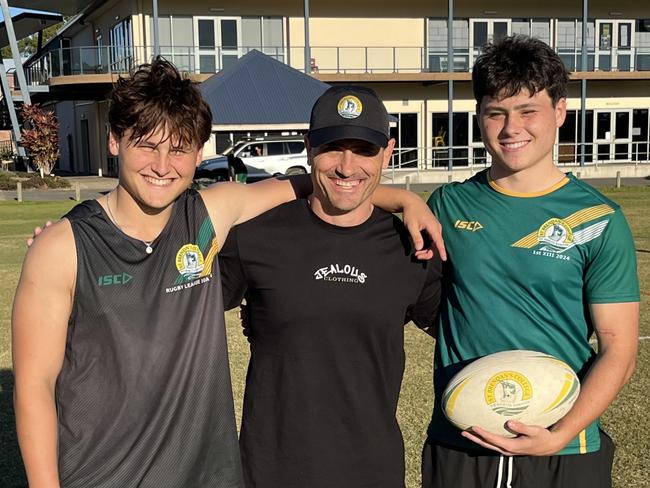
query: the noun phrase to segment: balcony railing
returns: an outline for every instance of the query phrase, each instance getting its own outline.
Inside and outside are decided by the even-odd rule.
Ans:
[[[383,73],[397,73],[446,72],[450,63],[446,49],[442,47],[356,47],[352,46],[330,47],[311,46],[310,51],[312,72],[349,74],[360,73],[376,74]],[[124,73],[136,65],[150,60],[153,54],[152,47],[134,46],[93,46],[85,47],[61,48],[44,53],[39,57],[30,61],[26,68],[29,83],[35,85],[46,84],[51,77],[78,75]],[[220,71],[254,48],[282,62],[301,70],[304,70],[304,47],[274,47],[242,46],[230,49],[189,46],[161,46],[160,53],[175,64],[182,71],[193,73],[212,73]],[[650,45],[624,49],[614,48],[608,50],[590,49],[587,56],[587,71],[650,71]],[[469,72],[474,61],[481,52],[477,49],[454,49],[451,71],[458,72]],[[558,53],[570,71],[581,71],[581,50],[558,48]]]

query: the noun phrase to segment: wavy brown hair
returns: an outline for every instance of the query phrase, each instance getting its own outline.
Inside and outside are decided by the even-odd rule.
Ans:
[[[172,63],[159,56],[149,64],[144,64],[131,71],[128,77],[119,78],[109,98],[109,120],[110,128],[114,135],[121,139],[129,129],[129,143],[137,143],[162,128],[164,132],[163,140],[170,139],[174,147],[192,146],[200,148],[208,139],[211,133],[212,115],[209,105],[203,98],[199,89],[188,77],[182,76]]]
[[[479,105],[484,96],[496,98],[508,98],[517,94],[523,89],[527,89],[531,96],[540,91],[546,90],[555,106],[560,99],[567,97],[569,76],[566,67],[560,58],[549,45],[538,39],[522,35],[514,35],[492,44],[484,45],[482,53],[477,59],[473,67],[472,78],[475,99]]]

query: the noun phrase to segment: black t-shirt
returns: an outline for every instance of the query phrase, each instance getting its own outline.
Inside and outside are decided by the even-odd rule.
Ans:
[[[285,204],[233,230],[219,254],[226,308],[236,306],[245,292],[250,312],[251,361],[248,368],[240,442],[246,483],[249,487],[343,488],[348,487],[399,487],[404,485],[404,445],[395,415],[404,367],[403,325],[411,319],[424,329],[433,325],[440,298],[440,261],[420,262],[413,257],[408,235],[399,219],[377,208],[366,222],[356,227],[338,227],[326,223],[313,214],[305,200]]]

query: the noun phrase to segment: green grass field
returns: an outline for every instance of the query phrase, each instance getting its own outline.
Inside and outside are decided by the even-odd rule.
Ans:
[[[24,243],[34,226],[42,224],[46,219],[55,219],[72,206],[75,202],[24,203],[0,202],[0,279],[2,283],[0,290],[0,487],[12,488],[26,486],[16,442],[11,399],[13,386],[11,371],[10,333],[11,305],[25,249]],[[646,488],[650,486],[650,470],[648,464],[650,420],[647,414],[647,396],[650,389],[650,340],[640,341],[637,370],[633,378],[603,418],[603,423],[618,445],[614,468],[615,488]],[[409,325],[406,329],[405,344],[407,360],[398,413],[406,445],[407,487],[414,488],[419,486],[420,451],[432,407],[432,369],[433,341],[414,327]],[[621,204],[633,230],[636,244],[642,293],[641,322],[640,337],[650,336],[650,187],[626,187],[619,189],[607,188],[603,189],[608,197]],[[226,313],[236,412],[240,413],[248,354],[248,345],[242,334],[235,312]]]

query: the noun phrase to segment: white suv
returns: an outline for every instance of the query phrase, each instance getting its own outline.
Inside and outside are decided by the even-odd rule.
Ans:
[[[241,159],[247,167],[249,177],[302,174],[310,172],[310,167],[307,163],[307,154],[302,135],[296,136],[271,136],[242,140],[224,151],[223,156],[231,154]]]

